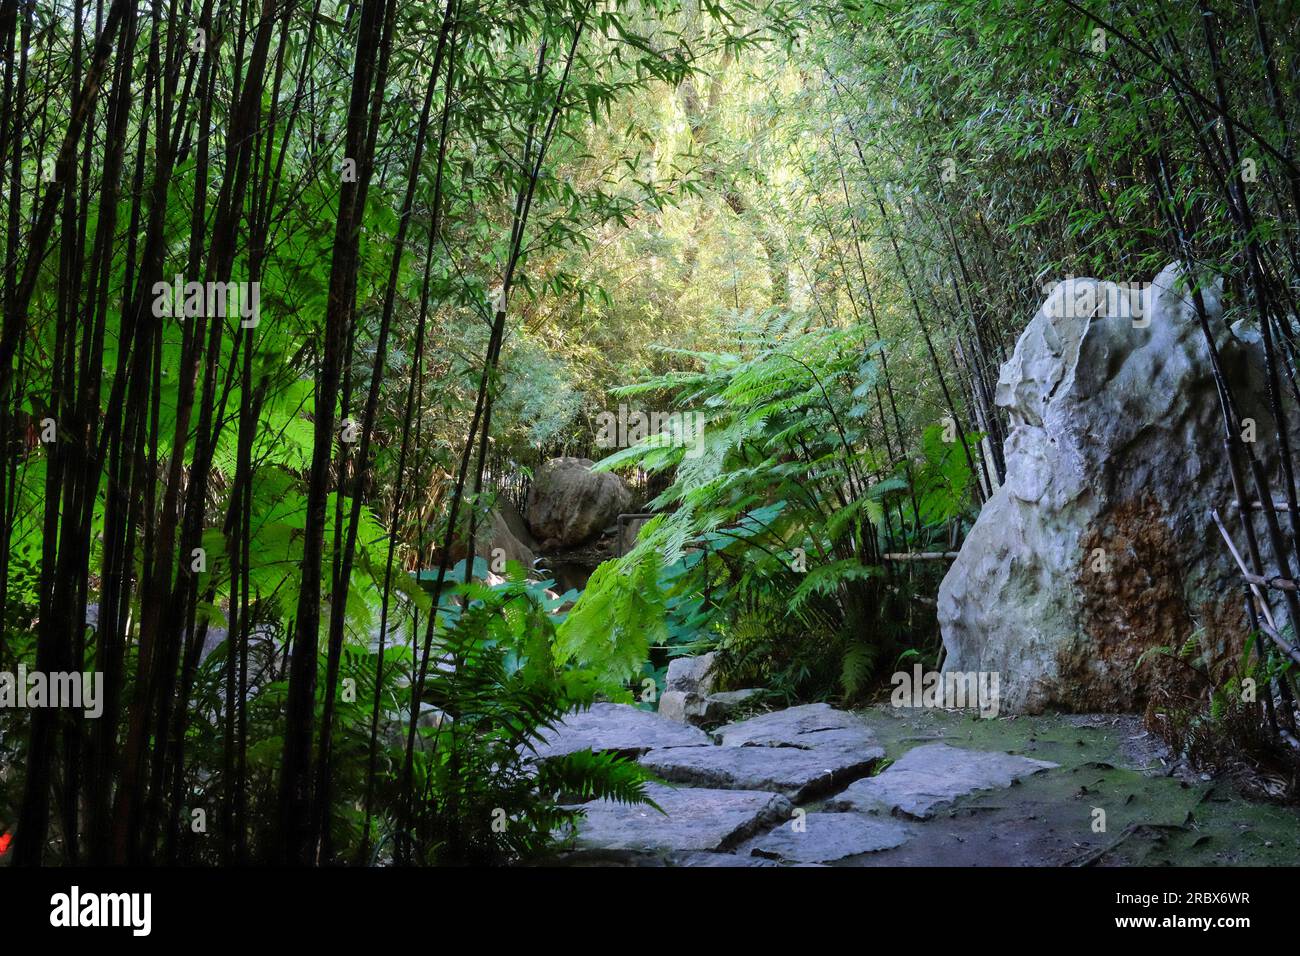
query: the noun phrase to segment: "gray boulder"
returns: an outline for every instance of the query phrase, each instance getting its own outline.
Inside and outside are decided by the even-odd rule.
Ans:
[[[526,513],[528,527],[543,551],[574,547],[590,542],[615,523],[619,514],[627,512],[632,504],[632,494],[620,477],[610,473],[598,473],[591,470],[594,463],[588,459],[566,457],[549,460],[536,473],[528,495]]]
[[[1034,713],[1050,706],[1079,711],[1139,711],[1157,688],[1178,691],[1188,676],[1174,663],[1145,653],[1157,646],[1180,647],[1199,628],[1203,645],[1221,661],[1236,656],[1245,630],[1239,573],[1210,520],[1211,508],[1223,510],[1234,497],[1224,451],[1220,410],[1207,347],[1191,297],[1178,286],[1179,267],[1170,265],[1140,294],[1107,282],[1081,278],[1058,284],[1022,334],[997,383],[996,402],[1011,418],[1005,446],[1006,480],[985,505],[938,591],[938,617],[947,654],[944,670],[999,673],[1002,709]],[[1220,292],[1202,290],[1227,376],[1246,418],[1254,418],[1259,439],[1254,448],[1272,474],[1275,426],[1268,412],[1260,349],[1224,329]]]
[[[665,678],[666,691],[707,696],[712,690],[715,678],[716,653],[712,652],[692,657],[675,657],[669,663]]]
[[[699,723],[706,719],[707,709],[705,698],[712,688],[715,679],[714,668],[716,654],[711,652],[697,656],[673,658],[669,663],[665,677],[665,691],[659,702],[658,711],[661,716],[681,722]]]
[[[518,562],[529,570],[535,565],[537,544],[522,517],[512,504],[503,499],[498,501],[489,513],[478,521],[475,537],[475,549],[476,557],[488,563],[489,572],[503,572],[505,568],[497,568],[494,564],[495,558]],[[468,552],[463,540],[459,538],[453,542],[450,554],[454,561],[466,559]]]
[[[660,697],[658,711],[660,715],[673,720],[695,724],[709,724],[725,720],[747,706],[759,700],[765,692],[760,689],[751,688],[715,693],[705,697],[681,691],[667,691]]]
[[[681,691],[666,691],[659,697],[658,708],[658,713],[661,717],[682,723],[696,723],[704,718],[704,700],[697,695],[691,694]]]
[[[757,688],[714,693],[716,653],[711,652],[700,656],[675,658],[670,661],[665,679],[665,691],[659,701],[658,711],[660,715],[676,721],[700,724],[724,720],[746,705],[761,697],[763,692]]]
[[[499,550],[506,561],[516,561],[530,570],[534,565],[537,543],[532,537],[521,515],[509,502],[499,501],[490,513],[484,527],[479,530],[477,536],[477,553],[491,563],[495,551]]]

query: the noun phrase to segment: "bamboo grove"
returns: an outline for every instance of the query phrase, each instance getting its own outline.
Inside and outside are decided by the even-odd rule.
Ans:
[[[0,668],[102,674],[103,714],[46,709],[0,714],[0,832],[13,827],[13,864],[510,862],[547,849],[572,792],[644,800],[641,777],[622,761],[591,754],[533,773],[516,758],[559,713],[662,675],[664,648],[719,634],[732,666],[778,682],[793,697],[860,697],[900,651],[935,658],[934,562],[899,561],[900,553],[946,554],[1005,475],[1006,416],[993,402],[998,370],[1049,282],[1067,274],[1140,281],[1177,259],[1202,281],[1224,280],[1228,324],[1245,319],[1262,339],[1282,472],[1268,474],[1243,434],[1236,398],[1217,369],[1225,461],[1238,491],[1231,531],[1245,545],[1243,591],[1280,704],[1267,697],[1272,732],[1295,734],[1288,661],[1300,661],[1292,631],[1273,625],[1275,608],[1296,621],[1300,503],[1286,410],[1300,400],[1297,367],[1300,69],[1289,2],[1031,0],[819,3],[628,0],[354,0],[0,0],[0,257]],[[643,445],[605,463],[664,473],[658,517],[629,556],[601,567],[567,619],[538,581],[516,570],[490,588],[472,573],[500,474],[548,448],[590,447],[591,409],[628,394],[710,414],[703,456]],[[809,534],[812,575],[789,576],[787,529]],[[489,825],[500,808],[529,825],[503,836]],[[1219,331],[1200,308],[1212,356]],[[423,723],[427,703],[455,721]]]
[[[693,54],[666,42],[654,48],[637,34],[655,6],[628,11],[589,3],[407,6],[395,3],[5,3],[0,18],[4,65],[5,262],[1,433],[5,434],[2,601],[30,612],[4,618],[0,657],[7,665],[30,652],[41,670],[102,670],[108,687],[101,721],[37,713],[26,741],[14,863],[45,860],[54,830],[60,860],[123,863],[190,859],[336,861],[338,714],[347,617],[359,568],[381,593],[384,618],[406,572],[368,499],[383,421],[390,528],[400,523],[407,491],[431,474],[429,436],[415,409],[426,376],[438,374],[431,324],[447,312],[485,328],[446,517],[417,532],[415,550],[443,555],[436,577],[443,584],[450,550],[429,538],[454,535],[482,483],[499,355],[527,257],[566,239],[556,224],[602,218],[639,199],[597,190],[581,196],[550,172],[570,113],[598,118],[622,89],[681,76]],[[200,772],[220,778],[219,851],[196,854],[190,836],[193,722],[201,648],[219,602],[231,640],[215,687],[219,756]],[[251,783],[249,689],[270,676],[250,671],[250,647],[273,629],[278,645],[268,666],[283,688],[274,797]],[[158,307],[173,281],[257,288],[255,315]],[[382,794],[390,815],[413,812],[417,707],[411,709],[405,758]],[[364,860],[373,812],[384,640],[370,695]],[[433,653],[435,616],[427,614],[416,650],[414,697],[419,699]]]

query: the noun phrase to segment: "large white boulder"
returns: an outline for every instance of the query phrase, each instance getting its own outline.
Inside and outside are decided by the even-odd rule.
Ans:
[[[947,653],[944,670],[999,672],[1003,709],[1035,712],[1051,706],[1072,710],[1139,710],[1156,685],[1174,686],[1187,672],[1157,654],[1138,661],[1153,646],[1179,647],[1200,628],[1203,643],[1223,658],[1237,651],[1245,631],[1242,580],[1209,515],[1216,507],[1234,533],[1239,528],[1225,452],[1220,408],[1207,347],[1190,294],[1177,281],[1179,268],[1171,264],[1142,294],[1095,279],[1074,279],[1057,285],[1024,332],[998,380],[996,403],[1008,410],[1011,426],[1005,444],[1006,480],[986,504],[938,591],[938,616]],[[1260,349],[1248,336],[1234,337],[1224,327],[1220,292],[1212,287],[1203,292],[1226,372],[1245,418],[1256,419],[1256,452],[1275,475],[1275,426],[1268,410]]]

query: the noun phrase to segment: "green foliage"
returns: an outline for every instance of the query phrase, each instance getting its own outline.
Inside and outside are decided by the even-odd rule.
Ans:
[[[633,631],[661,638],[668,617],[647,570],[658,560],[676,569],[674,594],[694,599],[693,644],[718,642],[724,679],[733,684],[757,683],[790,697],[824,695],[836,690],[849,699],[866,693],[881,651],[890,651],[910,623],[905,593],[890,585],[879,555],[928,540],[939,526],[964,512],[960,502],[969,491],[970,474],[963,457],[941,443],[926,441],[915,486],[906,468],[889,463],[867,422],[852,413],[877,372],[861,328],[836,329],[812,326],[776,312],[743,327],[733,353],[692,353],[693,371],[671,373],[617,390],[619,396],[649,392],[666,395],[674,412],[697,413],[706,421],[703,434],[691,445],[661,435],[607,457],[598,468],[635,467],[672,474],[672,482],[653,504],[666,511],[645,525],[631,554],[600,567],[561,631],[561,639],[583,648],[584,662],[627,648],[608,636]],[[900,502],[914,492],[927,502],[909,523]],[[629,677],[631,660],[619,658],[620,676]]]
[[[1193,692],[1158,692],[1147,709],[1146,724],[1168,741],[1175,752],[1196,769],[1234,774],[1246,790],[1271,799],[1294,798],[1296,773],[1300,766],[1294,750],[1278,741],[1278,721],[1285,723],[1286,695],[1274,692],[1293,680],[1294,664],[1260,634],[1250,634],[1236,657],[1227,657],[1206,643],[1204,632],[1198,629],[1178,648],[1157,646],[1143,655],[1134,667],[1151,667],[1156,660],[1168,661],[1177,676],[1189,677]]]
[[[342,684],[357,690],[338,704],[333,768],[339,808],[331,836],[342,858],[351,860],[362,846],[373,701],[379,700],[378,775],[371,813],[371,862],[389,858],[398,833],[409,833],[418,862],[430,865],[494,865],[540,858],[554,851],[581,813],[568,805],[601,798],[627,803],[646,802],[643,771],[634,761],[588,751],[536,762],[535,748],[568,710],[588,705],[597,686],[594,674],[560,666],[553,655],[554,625],[537,582],[527,582],[517,564],[510,579],[498,585],[458,585],[447,594],[435,639],[435,664],[424,686],[415,753],[416,804],[409,819],[402,806],[399,787],[416,670],[409,646],[399,643],[385,649],[382,673],[376,649],[349,645],[343,657]],[[259,627],[259,639],[251,643],[247,798],[254,807],[274,799],[276,774],[283,749],[281,731],[287,683],[280,677],[273,635]],[[230,643],[222,642],[205,658],[196,675],[189,748],[195,768],[188,792],[199,805],[219,805],[234,780],[218,769],[225,750],[224,686]],[[208,856],[197,848],[195,862]]]
[[[595,675],[564,669],[552,652],[554,633],[549,616],[530,593],[520,572],[510,582],[492,587],[473,583],[460,589],[470,602],[442,635],[439,659],[454,665],[432,671],[423,697],[443,716],[434,728],[420,731],[425,741],[418,764],[416,809],[411,826],[418,857],[424,862],[471,864],[499,863],[536,857],[553,847],[558,830],[573,823],[580,812],[562,806],[561,800],[608,798],[630,804],[645,801],[644,778],[636,762],[588,752],[536,765],[530,757],[544,736],[573,705],[590,704]]]
[[[570,662],[592,670],[606,693],[615,698],[627,698],[620,690],[622,684],[641,671],[651,645],[663,643],[669,637],[665,620],[666,603],[658,581],[659,563],[656,552],[638,549],[621,562],[606,562],[595,570],[577,604],[559,627],[556,646],[557,660],[562,663]]]

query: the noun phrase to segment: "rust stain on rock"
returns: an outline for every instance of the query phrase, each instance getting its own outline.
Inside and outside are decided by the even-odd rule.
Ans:
[[[1153,496],[1123,502],[1099,517],[1080,538],[1081,554],[1074,581],[1080,602],[1080,633],[1078,639],[1058,655],[1060,703],[1075,710],[1142,711],[1150,701],[1194,700],[1204,690],[1204,683],[1190,667],[1152,649],[1164,647],[1178,651],[1199,628],[1201,643],[1210,650],[1213,670],[1240,649],[1244,623],[1240,602],[1228,599],[1203,601],[1194,609],[1188,605],[1189,575],[1196,573],[1185,565],[1181,556],[1191,551],[1171,532],[1165,511]],[[1105,553],[1106,570],[1095,568],[1098,549]]]

